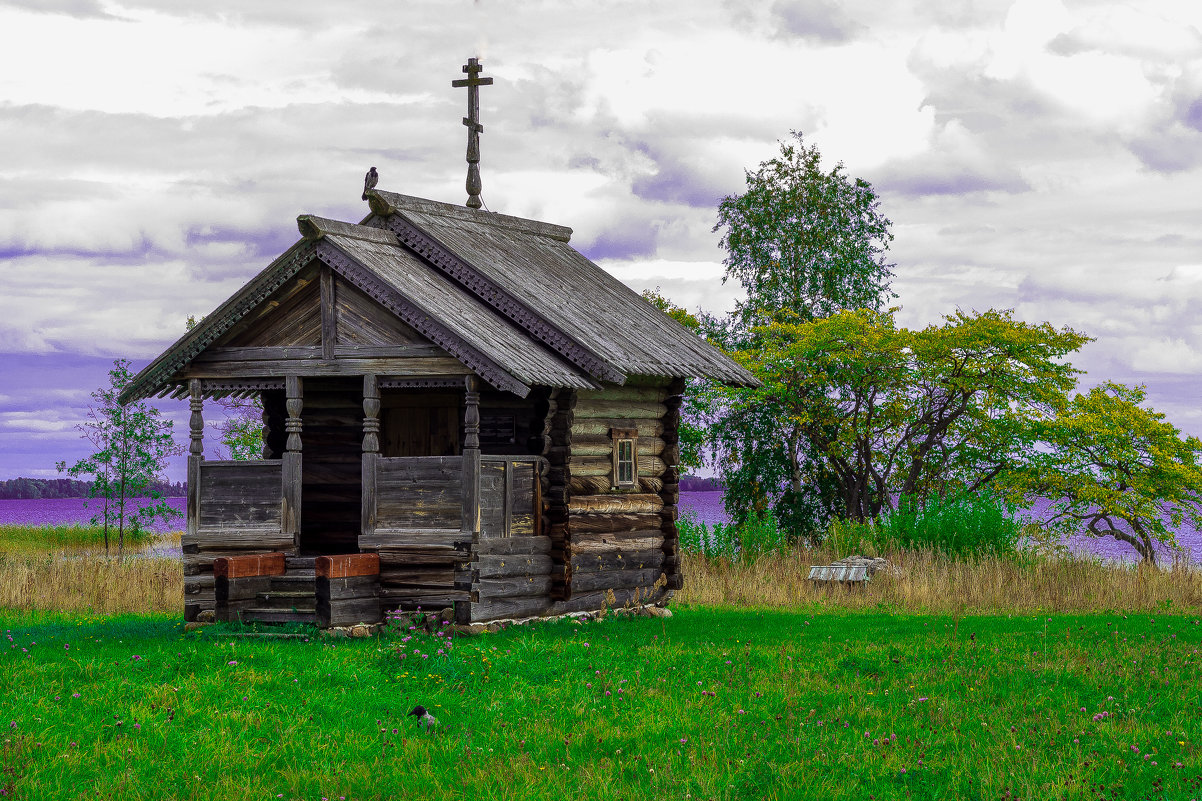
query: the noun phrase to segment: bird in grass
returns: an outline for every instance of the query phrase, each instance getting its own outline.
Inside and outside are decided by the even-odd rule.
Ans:
[[[373,165],[365,175],[364,182],[364,189],[362,197],[363,201],[368,199],[368,192],[375,188],[378,182],[379,178],[376,167]]]
[[[439,725],[438,720],[425,709],[424,706],[418,705],[408,714],[411,716],[418,716],[419,724],[424,730],[430,731]]]

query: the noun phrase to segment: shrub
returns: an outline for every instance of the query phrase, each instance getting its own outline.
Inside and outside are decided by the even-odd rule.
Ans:
[[[967,557],[994,556],[1014,556],[1025,532],[1026,521],[1016,517],[1016,507],[987,492],[929,499],[924,504],[909,496],[901,496],[896,509],[881,515],[876,524],[877,545],[896,550],[916,550],[927,549],[947,555]]]
[[[695,514],[686,511],[678,521],[679,544],[682,550],[689,553],[717,558],[752,560],[764,554],[784,552],[788,546],[786,534],[779,527],[774,517],[769,513],[749,516],[742,524],[707,524],[698,521]]]

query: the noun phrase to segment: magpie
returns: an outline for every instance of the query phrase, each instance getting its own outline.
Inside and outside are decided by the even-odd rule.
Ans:
[[[438,726],[438,720],[425,709],[424,706],[418,705],[408,714],[411,716],[417,716],[419,720],[419,724],[423,729],[428,731]]]
[[[376,167],[374,166],[365,174],[364,183],[364,189],[362,197],[363,200],[367,200],[369,191],[375,188],[379,179]]]

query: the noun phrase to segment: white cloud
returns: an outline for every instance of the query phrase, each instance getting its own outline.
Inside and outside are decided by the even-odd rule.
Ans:
[[[573,226],[574,243],[635,289],[656,287],[685,307],[731,308],[738,288],[722,283],[713,204],[743,187],[743,171],[772,156],[792,128],[882,191],[882,209],[895,223],[896,286],[906,323],[920,326],[956,308],[1014,307],[1023,318],[1071,325],[1099,338],[1079,356],[1091,376],[1147,383],[1153,400],[1202,433],[1191,374],[1202,346],[1196,310],[1202,302],[1202,195],[1202,5],[1173,0],[1072,2],[993,0],[970,3],[785,0],[768,4],[617,0],[559,6],[421,0],[406,4],[218,1],[183,6],[152,0],[54,2],[0,7],[0,25],[9,35],[0,56],[0,151],[17,155],[0,165],[0,352],[151,357],[178,335],[188,314],[205,314],[296,239],[295,215],[304,212],[355,220],[363,213],[358,184],[367,166],[378,166],[384,188],[455,202],[464,200],[463,92],[449,87],[470,47],[481,46],[494,85],[482,90],[484,198],[492,209]],[[27,387],[3,383],[6,411],[45,406]]]

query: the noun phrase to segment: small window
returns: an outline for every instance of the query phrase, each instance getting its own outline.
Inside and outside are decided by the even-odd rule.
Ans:
[[[611,429],[611,436],[613,444],[613,484],[615,488],[632,487],[637,484],[637,429]]]

